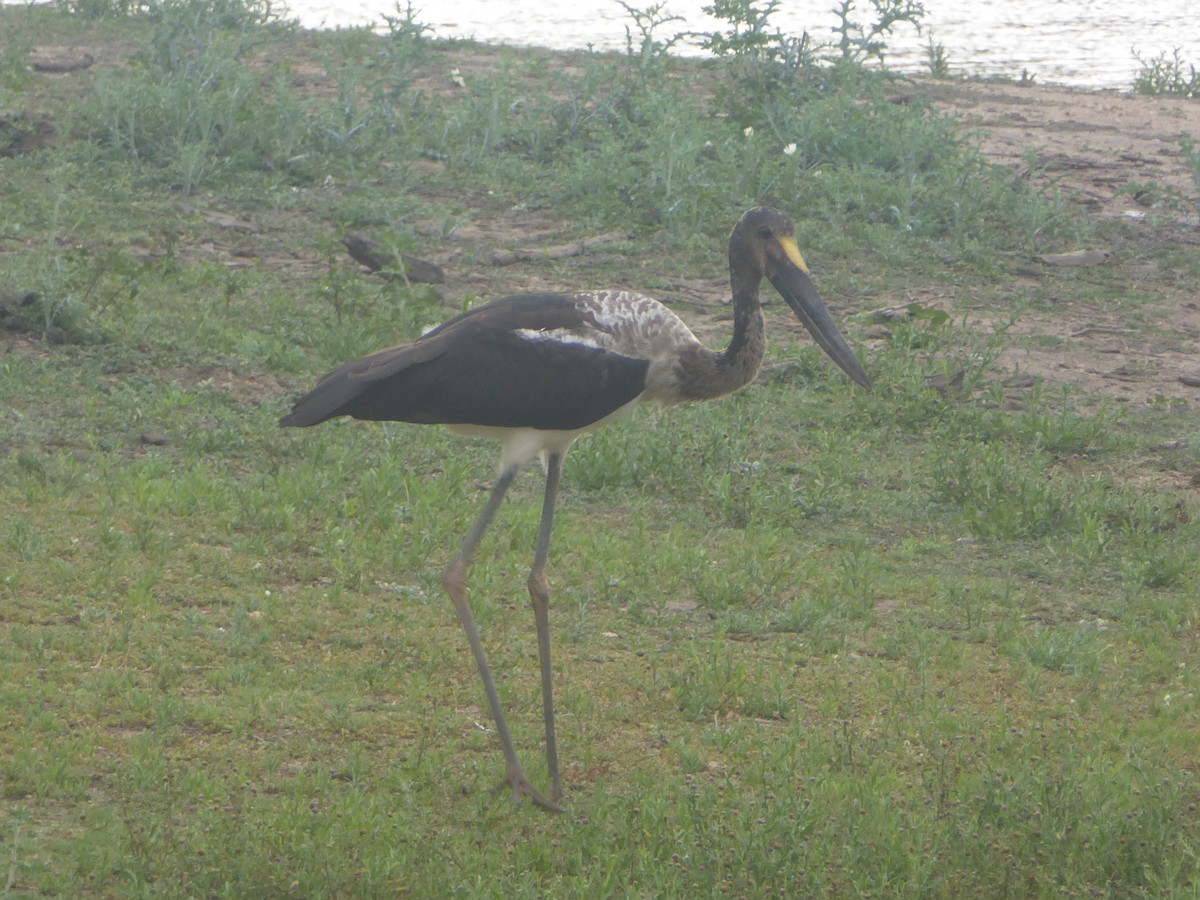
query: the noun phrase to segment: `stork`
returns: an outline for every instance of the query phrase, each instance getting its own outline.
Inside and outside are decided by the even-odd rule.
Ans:
[[[506,763],[506,781],[519,801],[524,795],[546,810],[563,811],[554,722],[548,613],[550,592],[546,574],[556,497],[565,454],[579,437],[631,412],[642,401],[666,405],[711,399],[736,391],[755,378],[765,351],[764,322],[759,299],[760,282],[767,278],[827,354],[856,383],[870,389],[868,376],[827,312],[798,249],[793,221],[778,210],[760,206],[745,213],[730,233],[728,249],[733,305],[733,339],[723,352],[709,351],[674,313],[653,298],[624,291],[525,294],[499,299],[465,312],[409,343],[382,350],[333,369],[280,420],[281,426],[312,426],[334,417],[447,425],[452,432],[497,440],[501,444],[500,474],[461,548],[443,572],[442,581],[462,623],[484,687]],[[548,798],[531,784],[518,760],[466,590],[468,568],[487,527],[518,472],[538,456],[545,468],[545,488],[539,530],[527,585],[537,630],[550,793]]]

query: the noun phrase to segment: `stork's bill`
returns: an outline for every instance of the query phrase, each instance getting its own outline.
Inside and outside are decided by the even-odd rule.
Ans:
[[[838,366],[857,383],[867,389],[871,389],[871,382],[855,355],[829,314],[821,297],[811,279],[794,237],[789,235],[777,235],[778,247],[782,252],[767,252],[767,278],[805,326],[817,343]]]

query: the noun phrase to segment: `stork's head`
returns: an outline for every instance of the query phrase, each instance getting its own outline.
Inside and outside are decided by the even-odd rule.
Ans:
[[[751,280],[756,287],[763,277],[768,279],[812,335],[816,342],[843,371],[864,388],[870,389],[871,382],[827,310],[809,275],[808,269],[797,247],[794,222],[785,214],[770,207],[757,207],[745,213],[731,232],[729,243],[730,270],[735,292],[741,279]]]

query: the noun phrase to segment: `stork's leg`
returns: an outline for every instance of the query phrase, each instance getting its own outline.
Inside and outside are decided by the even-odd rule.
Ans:
[[[549,586],[545,573],[545,568],[548,558],[556,498],[563,461],[562,453],[549,453],[546,468],[546,485],[539,534],[532,567],[527,584],[535,616],[541,672],[547,759],[551,783],[551,798],[557,801],[562,795],[558,766],[554,721],[549,628],[548,620]]]
[[[561,812],[561,808],[547,799],[529,782],[520,765],[508,729],[477,626],[466,596],[466,575],[472,557],[498,507],[519,470],[514,466],[502,472],[493,489],[484,508],[469,532],[462,547],[443,573],[443,584],[453,603],[463,625],[482,680],[501,743],[506,765],[506,777],[516,797],[527,796],[538,805],[550,810]]]

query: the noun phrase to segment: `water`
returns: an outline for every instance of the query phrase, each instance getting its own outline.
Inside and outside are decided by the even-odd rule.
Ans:
[[[1146,60],[1179,47],[1182,60],[1200,67],[1200,4],[1195,0],[998,0],[986,3],[961,0],[924,0],[923,32],[902,24],[888,39],[888,64],[902,71],[925,71],[929,36],[945,47],[953,73],[1019,78],[1026,71],[1040,82],[1097,88],[1129,88],[1140,66],[1134,50]],[[630,17],[616,0],[577,0],[556,5],[540,0],[412,0],[418,22],[432,26],[435,37],[472,37],[483,42],[567,48],[624,49]],[[290,13],[308,27],[380,26],[384,14],[397,15],[397,0],[286,0]],[[797,35],[806,30],[817,40],[832,39],[834,0],[784,0],[773,21],[785,33]],[[683,17],[685,21],[668,24],[655,34],[664,38],[683,30],[713,30],[720,24],[700,12],[710,0],[666,0],[666,11]],[[866,0],[859,0],[857,19],[868,20]],[[633,8],[649,7],[654,0],[629,0]]]

